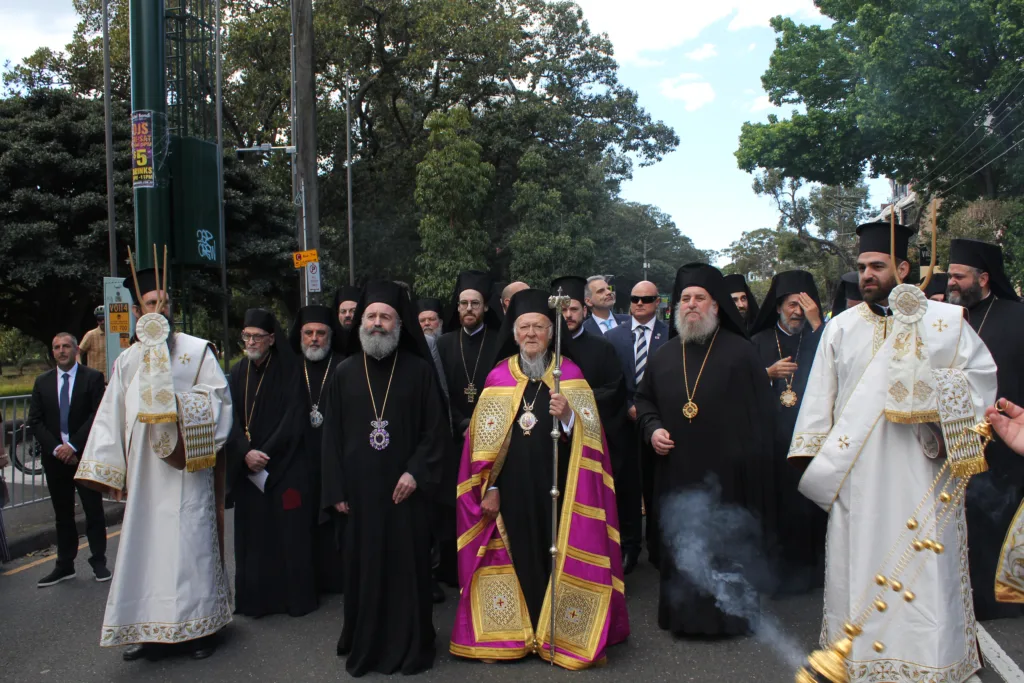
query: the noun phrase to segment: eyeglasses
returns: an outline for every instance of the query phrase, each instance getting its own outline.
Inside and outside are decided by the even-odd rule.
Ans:
[[[542,323],[526,324],[525,323],[520,325],[516,325],[516,328],[519,334],[526,334],[532,331],[533,332],[538,334],[546,332],[551,329],[551,325]]]
[[[470,301],[462,300],[458,302],[458,309],[468,310],[466,309],[478,310],[482,309],[483,305],[483,301]]]
[[[243,343],[253,342],[260,343],[271,335],[268,334],[252,334],[244,333],[240,336]]]
[[[633,304],[637,304],[641,303],[645,304],[649,304],[653,303],[658,300],[659,296],[638,296],[634,295],[629,298]]]

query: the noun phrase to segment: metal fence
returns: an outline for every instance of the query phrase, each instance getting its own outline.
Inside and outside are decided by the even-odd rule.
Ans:
[[[8,491],[7,508],[16,507],[50,499],[40,456],[41,450],[30,429],[27,424],[30,396],[23,396],[0,397],[0,415],[3,427],[0,436],[6,445],[11,462],[10,466],[0,472],[0,476],[5,480]]]

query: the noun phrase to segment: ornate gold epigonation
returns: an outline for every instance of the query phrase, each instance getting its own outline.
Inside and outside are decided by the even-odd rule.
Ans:
[[[798,395],[791,388],[787,388],[780,396],[780,401],[783,406],[787,408],[791,408],[797,405],[798,401]]]

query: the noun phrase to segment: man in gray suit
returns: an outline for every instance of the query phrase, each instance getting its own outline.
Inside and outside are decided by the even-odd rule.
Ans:
[[[634,396],[638,385],[643,376],[648,360],[669,338],[669,330],[665,322],[656,318],[659,299],[657,287],[653,282],[643,281],[636,284],[631,293],[631,316],[604,336],[614,347],[621,363],[626,383],[629,424],[635,425],[636,414]],[[659,559],[659,543],[656,504],[654,500],[653,465],[654,452],[649,445],[640,446],[639,470],[633,469],[616,476],[617,494],[621,502],[624,498],[631,502],[620,514],[622,545],[628,559],[638,557],[641,543],[639,512],[641,490],[645,504],[647,520],[646,536],[649,560],[657,567]],[[628,518],[635,511],[635,533]],[[634,433],[633,443],[638,443]],[[634,456],[632,463],[638,462]]]
[[[589,277],[584,291],[585,303],[590,309],[591,314],[584,322],[584,329],[593,334],[604,334],[629,321],[630,317],[624,314],[614,314],[612,310],[615,304],[616,297],[608,281],[610,276],[600,275],[594,275]]]

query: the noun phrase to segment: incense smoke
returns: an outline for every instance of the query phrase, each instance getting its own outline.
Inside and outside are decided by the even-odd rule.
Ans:
[[[701,488],[682,492],[667,497],[660,507],[660,522],[664,540],[678,570],[701,592],[713,596],[719,609],[731,616],[746,620],[755,638],[769,647],[794,670],[804,665],[805,654],[794,640],[785,634],[775,617],[761,613],[760,596],[771,589],[774,583],[763,549],[761,524],[750,512],[740,506],[721,503],[721,487],[715,475],[709,475]]]

